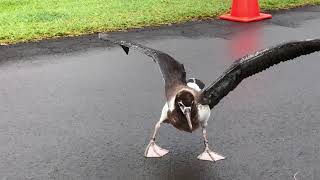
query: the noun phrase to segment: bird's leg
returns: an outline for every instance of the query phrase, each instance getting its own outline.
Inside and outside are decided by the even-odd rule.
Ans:
[[[202,132],[204,140],[205,149],[203,153],[201,153],[198,157],[198,159],[202,160],[215,161],[221,160],[226,158],[224,157],[223,156],[216,153],[211,150],[210,149],[208,143],[207,135],[206,131],[206,127],[204,125],[202,128]]]
[[[168,107],[169,106],[165,105],[162,110],[162,113],[159,121],[156,123],[154,131],[151,139],[145,151],[144,156],[147,157],[161,157],[167,154],[169,151],[158,146],[155,142],[155,138],[158,131],[162,122],[167,119],[167,115]]]
[[[154,132],[150,141],[145,151],[144,156],[147,157],[161,157],[167,154],[169,151],[158,146],[155,142],[155,137],[159,128],[160,128],[160,124],[163,122],[159,121],[155,126]]]

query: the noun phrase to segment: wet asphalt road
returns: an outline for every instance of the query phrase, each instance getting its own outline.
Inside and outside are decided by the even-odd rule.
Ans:
[[[225,155],[228,159],[214,163],[200,161],[195,158],[204,150],[200,130],[192,134],[177,131],[169,125],[163,125],[160,130],[158,141],[161,146],[170,150],[169,154],[160,159],[144,159],[143,153],[165,100],[162,79],[157,67],[148,57],[133,51],[127,57],[120,48],[112,48],[92,35],[81,37],[22,44],[9,47],[0,47],[0,180],[23,179],[74,179],[79,180],[112,179],[176,179],[213,179],[218,180],[293,179],[293,175],[298,172],[297,180],[320,180],[320,84],[319,79],[320,53],[305,56],[291,62],[281,64],[244,81],[214,109],[209,123],[208,132],[211,145],[215,151]],[[248,53],[286,41],[310,38],[320,38],[320,6],[273,12],[273,19],[249,24],[242,24],[216,20],[189,23],[113,34],[124,39],[130,39],[166,52],[185,64],[188,76],[202,79],[207,85],[220,75],[236,58]]]

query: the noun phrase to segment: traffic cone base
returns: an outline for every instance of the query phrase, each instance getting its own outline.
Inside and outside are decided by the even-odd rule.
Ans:
[[[268,14],[260,13],[259,14],[258,16],[250,17],[241,17],[233,16],[230,14],[228,14],[220,16],[220,19],[231,20],[231,21],[246,22],[258,21],[260,20],[272,18],[272,15]]]

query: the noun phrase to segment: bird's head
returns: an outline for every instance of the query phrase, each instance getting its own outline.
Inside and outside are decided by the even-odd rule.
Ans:
[[[192,131],[191,115],[191,111],[195,106],[195,99],[194,95],[191,92],[184,90],[180,92],[176,95],[175,102],[175,107],[182,112],[185,116],[187,120],[187,122],[191,131]]]

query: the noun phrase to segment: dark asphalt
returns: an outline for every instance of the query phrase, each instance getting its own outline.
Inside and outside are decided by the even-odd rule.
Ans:
[[[127,57],[120,48],[106,48],[107,44],[97,39],[96,35],[44,41],[38,43],[29,43],[0,47],[0,180],[30,179],[85,180],[108,179],[149,179],[156,180],[160,179],[243,180],[265,180],[293,179],[293,175],[298,172],[297,180],[320,180],[320,85],[319,81],[320,53],[302,57],[294,61],[279,65],[244,81],[213,110],[212,119],[209,123],[208,134],[214,150],[226,156],[226,160],[213,163],[200,161],[195,157],[204,150],[200,130],[192,134],[177,131],[169,125],[162,126],[158,138],[160,145],[171,151],[163,159],[144,159],[143,153],[165,100],[162,79],[157,67],[148,57],[133,51]],[[273,19],[249,24],[242,24],[216,20],[211,20],[118,33],[112,35],[136,41],[167,52],[185,64],[189,77],[196,77],[208,84],[216,78],[231,64],[234,59],[250,52],[290,40],[300,40],[308,38],[320,38],[320,6],[273,12]]]

